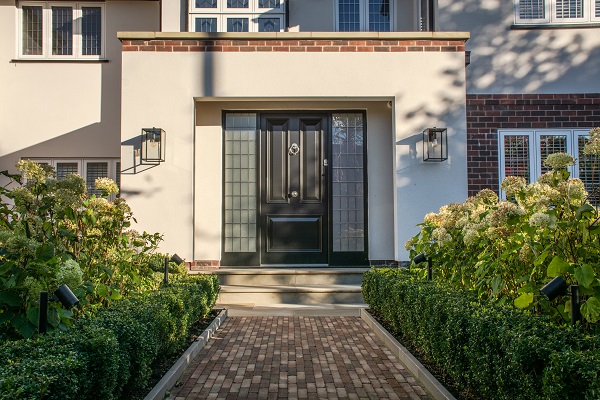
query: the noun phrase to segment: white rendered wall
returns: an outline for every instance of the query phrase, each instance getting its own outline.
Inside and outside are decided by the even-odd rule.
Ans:
[[[419,230],[414,226],[420,222],[425,214],[453,201],[464,201],[467,196],[464,62],[463,53],[292,53],[281,54],[264,52],[250,53],[179,53],[125,52],[123,56],[123,77],[122,142],[134,140],[142,127],[159,126],[167,131],[167,161],[159,166],[140,173],[122,176],[122,185],[130,192],[125,195],[141,222],[139,228],[165,233],[165,251],[176,252],[188,259],[218,259],[217,253],[201,252],[194,254],[194,222],[206,218],[210,221],[195,234],[200,238],[216,242],[220,240],[220,232],[205,227],[212,225],[220,227],[220,210],[197,207],[194,214],[194,161],[206,157],[213,167],[199,171],[205,181],[197,187],[196,196],[210,196],[220,201],[220,177],[221,165],[216,163],[217,145],[215,124],[210,129],[211,140],[206,151],[200,150],[194,155],[194,98],[244,98],[251,100],[303,98],[328,100],[359,99],[393,99],[393,140],[388,143],[393,155],[391,164],[395,213],[392,220],[394,224],[393,255],[398,261],[407,259],[403,243]],[[432,126],[448,127],[450,159],[443,163],[423,163],[421,151],[421,130]],[[123,145],[122,151],[123,168],[134,157],[134,146]],[[393,251],[384,245],[385,249],[374,250],[384,255]],[[272,76],[264,71],[281,71]],[[370,234],[378,227],[370,227]]]
[[[14,1],[0,0],[0,170],[15,170],[14,165],[21,157],[71,157],[75,158],[98,157],[120,157],[121,44],[116,35],[118,30],[149,30],[158,28],[158,2],[134,1],[106,2],[106,57],[108,62],[99,63],[61,62],[10,62],[17,57],[17,9]]]
[[[471,64],[467,69],[467,93],[472,94],[500,93],[504,94],[521,93],[600,93],[600,28],[574,28],[514,30],[510,28],[514,21],[513,1],[509,0],[439,0],[439,30],[444,31],[462,30],[471,32],[471,39],[466,43],[467,50],[471,50]]]

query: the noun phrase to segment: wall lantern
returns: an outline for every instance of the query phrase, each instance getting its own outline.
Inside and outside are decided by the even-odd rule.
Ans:
[[[539,290],[545,298],[550,301],[561,295],[568,294],[570,295],[571,311],[571,322],[574,326],[581,318],[580,302],[579,293],[579,289],[578,285],[570,285],[570,292],[566,290],[569,288],[564,278],[559,276],[555,278]]]
[[[144,164],[157,165],[165,161],[165,146],[166,132],[160,128],[143,128],[141,135],[141,163]]]
[[[447,150],[447,128],[438,128],[434,127],[432,128],[428,128],[423,131],[423,161],[435,161],[440,162],[448,159]]]
[[[48,309],[48,301],[60,301],[66,309],[70,309],[79,303],[78,298],[73,293],[67,285],[61,285],[54,293],[52,297],[49,300],[47,291],[40,292],[40,296],[38,324],[38,333],[46,333],[47,329],[47,323],[48,319],[47,315]]]

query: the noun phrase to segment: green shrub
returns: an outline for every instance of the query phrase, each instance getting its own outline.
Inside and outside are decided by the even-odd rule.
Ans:
[[[217,277],[213,275],[198,275],[179,280],[167,287],[116,303],[78,321],[68,332],[57,330],[36,338],[7,342],[0,345],[0,399],[81,399],[106,400],[127,398],[135,391],[145,387],[151,374],[152,365],[182,349],[192,324],[206,316],[216,301],[219,286]]]
[[[470,388],[480,396],[487,399],[588,398],[598,398],[598,379],[593,380],[600,370],[598,360],[600,348],[600,336],[586,335],[578,328],[555,324],[549,317],[526,314],[511,307],[478,301],[476,294],[451,288],[447,285],[436,282],[419,280],[416,274],[401,270],[377,270],[367,271],[363,280],[363,295],[370,308],[384,319],[391,329],[410,341],[417,348],[424,352],[427,358],[442,368],[461,387]]]

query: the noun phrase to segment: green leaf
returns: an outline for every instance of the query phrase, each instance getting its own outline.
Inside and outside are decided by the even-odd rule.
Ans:
[[[518,293],[531,293],[533,292],[533,288],[532,284],[528,284],[522,287],[517,290]]]
[[[563,275],[568,272],[572,271],[571,265],[564,260],[560,256],[555,256],[549,265],[547,271],[547,276],[552,278]]]
[[[47,261],[54,257],[54,246],[50,243],[46,243],[39,247],[36,253],[38,259],[42,261]]]
[[[0,303],[3,304],[14,307],[19,306],[23,303],[21,297],[14,293],[7,291],[0,291]]]
[[[578,283],[585,287],[590,287],[594,282],[596,277],[593,268],[587,264],[580,267],[575,268],[575,277]]]
[[[595,297],[590,297],[586,302],[581,305],[581,314],[587,321],[591,323],[597,323],[600,319],[600,301]]]
[[[523,293],[523,294],[514,300],[514,305],[518,308],[525,308],[529,306],[533,301],[534,296],[533,293]]]
[[[576,212],[576,218],[579,220],[586,216],[591,215],[595,212],[595,208],[589,204],[585,204],[578,208]]]
[[[115,290],[111,290],[110,296],[109,294],[110,299],[114,300],[118,300],[122,299],[123,296],[117,291]]]
[[[102,297],[106,297],[108,294],[108,290],[106,286],[102,284],[99,284],[97,287],[96,291],[98,295]]]
[[[596,235],[600,234],[600,225],[593,225],[588,228],[590,235]]]
[[[543,251],[536,259],[534,262],[534,265],[537,266],[541,265],[544,262],[548,255],[548,253],[547,251]]]
[[[38,309],[34,307],[29,307],[27,311],[27,317],[30,323],[34,324],[32,325],[37,325],[39,320],[39,309]]]

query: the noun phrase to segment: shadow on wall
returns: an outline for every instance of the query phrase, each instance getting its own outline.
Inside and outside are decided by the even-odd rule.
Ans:
[[[531,92],[564,93],[566,88],[572,93],[600,91],[600,36],[597,29],[542,29],[516,30],[511,28],[514,22],[513,2],[508,0],[439,0],[439,23],[441,31],[471,31],[471,38],[466,45],[468,50],[472,50],[471,64],[467,69],[467,91],[481,93],[524,93]],[[590,84],[597,87],[590,89]]]

